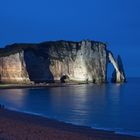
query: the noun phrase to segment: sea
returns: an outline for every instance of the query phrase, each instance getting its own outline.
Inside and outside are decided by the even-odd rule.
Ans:
[[[82,126],[86,126],[98,129],[115,131],[115,133],[132,135],[140,137],[140,78],[128,78],[127,83],[121,84],[115,84],[111,83],[105,84],[88,84],[74,85],[62,87],[56,87],[36,88],[14,89],[0,89],[0,104],[4,104],[6,108],[13,110],[34,114],[53,119]]]

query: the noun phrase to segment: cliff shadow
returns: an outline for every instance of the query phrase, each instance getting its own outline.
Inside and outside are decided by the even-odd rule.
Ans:
[[[38,52],[40,51],[32,50],[25,50],[24,53],[24,58],[26,66],[26,69],[28,73],[30,80],[36,83],[42,83],[46,82],[45,83],[49,82],[50,83],[54,82],[54,78],[52,72],[51,74],[50,67],[49,69],[51,63],[50,62],[49,56],[47,54],[43,55],[43,53]]]

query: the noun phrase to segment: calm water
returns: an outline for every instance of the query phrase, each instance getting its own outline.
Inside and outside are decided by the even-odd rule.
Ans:
[[[128,83],[120,85],[121,84],[115,84],[93,85],[81,85],[77,86],[63,87],[40,89],[8,89],[0,90],[0,103],[5,105],[8,108],[26,112],[38,113],[38,114],[52,118],[75,124],[89,126],[101,129],[111,130],[115,130],[117,132],[127,133],[140,136],[140,79],[129,79]]]

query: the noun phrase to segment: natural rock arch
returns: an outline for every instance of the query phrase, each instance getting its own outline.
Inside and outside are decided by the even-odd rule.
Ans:
[[[114,73],[113,71],[111,82],[115,83],[119,83],[126,82],[126,79],[123,66],[122,61],[120,56],[118,55],[117,61],[115,60],[113,55],[109,50],[108,53],[108,57],[110,64],[111,62],[114,67]]]

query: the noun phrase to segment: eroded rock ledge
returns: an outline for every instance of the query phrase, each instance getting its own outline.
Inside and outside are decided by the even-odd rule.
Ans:
[[[125,82],[126,79],[125,76],[121,59],[120,60],[120,56],[117,61],[114,58],[112,53],[106,48],[106,44],[101,42],[85,40],[80,42],[63,41],[45,42],[37,44],[15,44],[7,46],[0,50],[0,81],[3,83],[29,83],[33,82],[37,83],[50,82],[57,82],[55,81],[64,82],[73,82],[71,81],[80,82],[84,82],[103,83],[107,82],[107,66],[110,61],[115,69],[112,80],[114,82]]]

